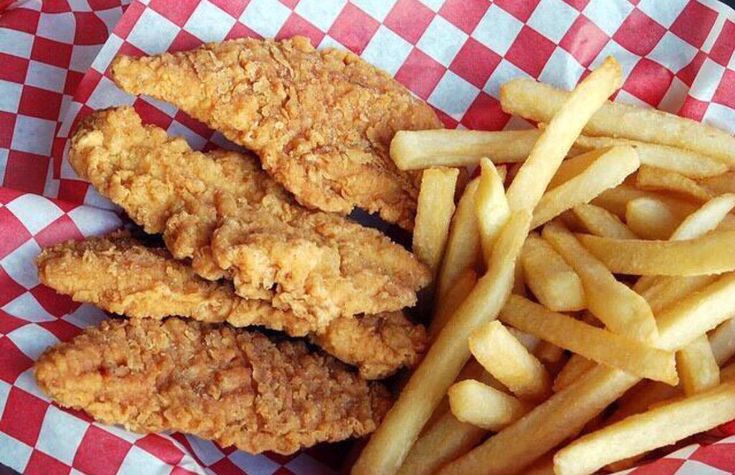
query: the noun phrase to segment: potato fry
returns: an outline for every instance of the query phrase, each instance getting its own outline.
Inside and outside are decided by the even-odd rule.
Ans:
[[[674,354],[645,345],[639,342],[587,324],[565,315],[551,311],[522,297],[512,295],[499,315],[499,320],[516,328],[599,363],[620,369],[640,377],[664,382],[674,385],[678,383]]]
[[[548,187],[549,191],[577,176],[585,170],[604,154],[608,151],[609,147],[604,149],[592,150],[564,160],[560,165],[557,171],[550,181]]]
[[[685,347],[676,353],[676,357],[677,365],[683,388],[686,395],[692,395],[709,389],[718,385],[720,381],[719,368],[714,356],[708,339],[706,335],[701,335],[690,343]]]
[[[648,190],[666,191],[683,194],[704,201],[708,200],[713,197],[707,190],[692,179],[672,171],[648,166],[641,166],[636,178],[636,185],[639,189]]]
[[[610,463],[674,443],[688,436],[708,430],[731,420],[735,414],[735,385],[726,383],[710,390],[664,406],[633,416],[580,438],[558,452],[554,458],[555,472],[561,475],[590,474]]]
[[[619,240],[589,235],[576,235],[583,246],[606,266],[613,273],[637,275],[665,275],[686,276],[722,273],[735,270],[735,255],[732,251],[735,241],[735,231],[719,231],[694,239],[674,241]]]
[[[477,274],[473,269],[468,269],[460,275],[450,290],[438,299],[434,315],[428,329],[430,339],[434,338],[444,326],[453,313],[467,297],[476,283],[477,279]]]
[[[724,194],[711,199],[696,211],[685,218],[669,239],[677,241],[691,239],[701,236],[717,228],[735,206],[735,194]]]
[[[735,138],[726,132],[698,122],[661,111],[637,107],[608,101],[586,123],[583,133],[593,136],[619,137],[638,141],[671,146],[693,151],[719,160],[731,167],[735,166]],[[548,122],[561,108],[571,93],[528,79],[515,79],[501,86],[500,94],[501,106],[505,112],[540,122]]]
[[[564,356],[564,350],[561,348],[549,342],[541,341],[533,353],[538,359],[546,364],[546,366],[554,365],[560,362]]]
[[[601,207],[589,204],[579,204],[573,208],[573,212],[585,228],[591,233],[595,235],[620,239],[636,239],[637,237],[618,217]]]
[[[718,366],[720,367],[732,358],[735,354],[735,319],[730,319],[721,324],[709,334],[708,338],[713,355]]]
[[[649,197],[641,197],[627,202],[625,217],[627,225],[634,233],[642,238],[652,240],[667,240],[683,220],[683,216],[679,216],[668,206],[662,201],[658,199]]]
[[[540,339],[532,335],[514,328],[507,328],[507,329],[515,339],[519,341],[529,352],[533,354],[537,350],[538,346],[542,343]]]
[[[534,210],[534,218],[532,222],[532,228],[538,227],[562,213],[562,212],[579,204],[587,203],[606,190],[621,184],[626,177],[638,169],[640,163],[633,147],[614,147],[608,149],[578,175],[545,193]]]
[[[477,190],[475,194],[475,198],[477,209],[477,217],[485,263],[489,262],[492,252],[493,246],[498,235],[507,221],[510,214],[510,211],[506,197],[503,182],[492,162],[488,158],[483,158],[480,163],[481,173]]]
[[[546,225],[543,231],[543,236],[579,275],[583,285],[588,309],[613,332],[646,342],[654,341],[657,334],[655,321],[649,306],[645,300],[622,283],[617,281],[607,268],[591,254],[575,239],[573,234],[557,223],[553,222]]]
[[[637,189],[627,184],[624,184],[612,189],[607,190],[594,199],[591,203],[604,209],[612,213],[621,218],[625,218],[627,203],[635,199],[648,196],[655,196],[654,192],[648,192]]]
[[[552,246],[535,234],[530,234],[524,245],[520,262],[523,270],[526,283],[536,298],[548,308],[555,311],[577,311],[585,308],[585,296],[580,278],[574,271],[555,250]]]
[[[479,184],[479,179],[474,179],[466,188],[458,203],[450,225],[450,229],[442,264],[438,279],[438,290],[437,294],[440,299],[454,284],[460,275],[468,269],[474,268],[480,257],[481,245],[479,230],[476,215],[475,193]]]
[[[452,413],[459,421],[466,422],[489,431],[497,431],[516,421],[532,408],[529,404],[507,394],[475,380],[468,379],[452,385],[448,392],[449,401]]]
[[[643,290],[637,289],[638,285],[634,286],[634,291],[638,291],[643,298],[648,302],[652,312],[656,315],[671,304],[692,293],[697,292],[717,279],[717,275],[702,275],[698,276],[679,277],[661,276],[654,277],[652,285]]]
[[[450,222],[455,209],[454,198],[457,179],[459,172],[456,168],[432,168],[424,171],[422,175],[421,186],[418,199],[412,247],[413,251],[420,260],[429,266],[435,277],[438,270],[447,241]]]
[[[706,178],[699,181],[700,185],[705,187],[711,193],[716,195],[728,193],[735,193],[735,172],[728,172],[723,174]]]
[[[622,83],[622,71],[619,64],[610,56],[602,64],[578,85],[556,112],[545,119],[548,124],[529,154],[528,158],[514,179],[507,191],[507,197],[511,210],[527,209],[532,211],[536,206],[562,161],[578,136],[587,121],[605,101]]]
[[[529,230],[531,215],[525,211],[513,212],[497,240],[488,270],[437,336],[425,357],[416,369],[393,406],[366,446],[352,470],[352,474],[395,473],[401,465],[408,451],[432,413],[456,378],[469,356],[467,340],[472,332],[484,323],[494,320],[510,294],[513,282],[515,264]]]
[[[556,377],[552,386],[553,392],[558,392],[570,385],[580,378],[585,373],[597,365],[596,363],[578,354],[574,354],[566,363],[560,372]]]
[[[540,400],[549,394],[550,384],[550,378],[544,366],[516,339],[509,332],[500,322],[494,321],[483,325],[475,330],[469,338],[469,347],[472,354],[475,358],[488,372],[520,398],[528,400]]]
[[[614,146],[631,146],[635,148],[639,156],[641,164],[672,171],[691,178],[701,178],[717,176],[727,171],[727,166],[722,162],[701,154],[680,148],[619,138],[580,136],[575,143],[575,146],[585,150],[599,149]]]
[[[530,151],[542,132],[537,130],[506,131],[492,132],[461,130],[439,130],[398,131],[392,140],[390,147],[390,155],[397,167],[402,170],[415,170],[440,166],[460,167],[476,165],[482,157],[488,157],[495,163],[518,162],[525,161]]]
[[[606,424],[611,424],[624,419],[632,415],[644,412],[653,406],[666,400],[681,396],[683,394],[679,386],[671,386],[664,383],[648,380],[644,380],[639,383],[618,400],[618,407],[605,421]]]

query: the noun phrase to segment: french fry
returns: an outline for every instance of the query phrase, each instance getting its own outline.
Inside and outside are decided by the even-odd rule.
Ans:
[[[619,370],[598,365],[573,384],[556,393],[517,422],[504,429],[484,443],[445,467],[440,474],[484,473],[489,474],[516,473],[572,435],[577,433],[585,424],[637,383],[640,379]],[[735,277],[723,276],[696,294],[671,307],[666,318],[667,324],[661,326],[657,346],[670,351],[677,351],[710,328],[732,317],[735,312],[733,304],[735,297]]]
[[[666,191],[683,194],[704,201],[709,200],[712,196],[707,190],[692,179],[672,171],[642,165],[636,177],[636,186],[641,189],[648,190]]]
[[[634,239],[638,237],[616,216],[603,208],[589,204],[579,204],[573,208],[573,212],[586,229],[591,233],[595,235],[620,239]]]
[[[735,193],[735,172],[731,171],[723,174],[706,178],[699,181],[699,184],[703,186],[713,194],[718,195],[728,193]]]
[[[510,294],[513,282],[515,264],[529,230],[531,215],[525,211],[513,212],[497,240],[488,270],[437,336],[425,357],[416,369],[393,406],[366,446],[352,470],[352,474],[395,473],[402,464],[408,451],[433,411],[456,378],[470,354],[467,341],[471,333],[484,323],[495,319]]]
[[[428,265],[434,275],[438,270],[447,241],[450,222],[455,208],[454,200],[456,183],[459,172],[456,168],[432,168],[424,171],[422,175],[421,186],[418,199],[413,237],[413,251],[420,260]]]
[[[571,475],[592,473],[610,463],[674,443],[688,436],[708,430],[732,419],[735,415],[735,385],[726,383],[710,390],[657,408],[642,414],[635,415],[580,438],[558,452],[554,458],[555,472],[560,475]]]
[[[480,180],[475,178],[466,188],[458,203],[450,225],[450,229],[442,264],[438,279],[438,294],[439,299],[452,287],[460,275],[468,269],[474,268],[480,256],[481,244],[476,214],[475,194]]]
[[[495,167],[489,159],[483,158],[480,163],[481,173],[475,197],[477,209],[477,217],[485,262],[489,262],[495,240],[508,219],[510,212],[502,180]]]
[[[564,350],[561,348],[549,342],[541,341],[533,353],[538,359],[547,364],[545,366],[554,365],[560,362],[564,355]]]
[[[722,323],[714,330],[710,333],[708,338],[713,355],[718,366],[721,366],[731,359],[735,354],[735,319],[731,319]]]
[[[676,354],[677,365],[683,388],[686,395],[692,395],[709,389],[716,386],[720,383],[720,379],[719,368],[714,356],[707,336],[703,334],[694,340]]]
[[[532,335],[514,328],[507,328],[507,329],[515,339],[519,341],[529,352],[533,354],[537,350],[538,346],[542,343],[540,339]]]
[[[649,196],[655,196],[654,193],[640,190],[627,184],[624,184],[612,189],[607,190],[594,199],[591,203],[604,209],[612,213],[621,218],[625,218],[627,203],[634,199]]]
[[[627,225],[634,233],[644,239],[657,240],[667,240],[684,219],[684,217],[677,214],[661,200],[649,197],[642,197],[627,202],[625,217]]]
[[[455,310],[465,299],[475,285],[477,280],[477,274],[473,269],[468,269],[459,276],[454,284],[448,292],[441,296],[437,303],[434,315],[428,329],[430,339],[434,338],[444,326]]]
[[[542,131],[534,130],[489,132],[461,130],[440,130],[398,131],[392,140],[390,148],[390,155],[397,167],[402,170],[415,170],[439,166],[460,167],[476,165],[482,157],[488,157],[495,163],[518,162],[525,161],[530,151],[540,135]]]
[[[558,223],[553,222],[546,225],[543,231],[543,236],[579,275],[583,285],[588,309],[613,332],[646,342],[653,341],[657,334],[655,321],[649,306],[645,300],[615,278],[606,267],[583,247],[571,233]]]
[[[581,281],[574,271],[554,249],[554,248],[536,234],[530,234],[525,242],[521,256],[521,265],[524,272],[525,282],[531,290],[536,298],[548,308],[555,311],[576,311],[585,308],[585,296]]]
[[[701,154],[680,148],[617,138],[580,136],[575,143],[577,147],[587,150],[604,148],[614,146],[631,146],[635,148],[638,154],[641,164],[672,171],[691,178],[697,178],[713,177],[727,172],[727,166],[722,162]]]
[[[695,121],[657,110],[641,108],[625,104],[606,102],[586,123],[584,130],[585,134],[595,136],[617,137],[651,143],[671,146],[693,151],[719,160],[731,167],[735,166],[735,138],[726,132]],[[506,83],[501,87],[500,94],[501,106],[505,112],[540,122],[548,122],[561,108],[570,93],[527,79],[517,79]]]
[[[584,125],[595,112],[620,85],[622,81],[622,72],[619,64],[611,56],[580,83],[556,111],[545,119],[548,124],[534,145],[526,161],[507,190],[507,198],[511,210],[527,209],[532,211],[536,206],[562,161],[580,133]]]
[[[642,297],[648,302],[652,312],[656,315],[661,311],[684,296],[697,292],[717,279],[717,275],[698,275],[700,276],[677,277],[657,277],[653,280],[652,285],[642,290],[637,289],[638,285],[634,286],[634,290],[639,292]]]
[[[613,273],[637,275],[665,275],[686,276],[721,273],[735,270],[735,253],[731,252],[735,241],[735,231],[719,231],[694,239],[674,241],[619,240],[589,235],[577,235],[582,245],[606,266]]]
[[[735,194],[730,193],[721,195],[711,199],[696,211],[685,218],[676,230],[671,236],[669,240],[684,240],[696,238],[716,229],[720,224],[725,219],[735,206]]]
[[[604,191],[621,184],[626,177],[638,169],[640,163],[633,147],[614,147],[607,150],[579,174],[548,191],[544,194],[534,211],[534,217],[531,227],[536,228],[576,205],[589,202]]]
[[[555,174],[549,182],[548,189],[551,190],[577,176],[590,166],[610,149],[605,147],[604,149],[592,150],[567,159],[562,162]]]
[[[469,348],[474,357],[488,372],[520,398],[530,400],[540,400],[548,395],[550,387],[550,378],[544,366],[516,339],[509,332],[500,322],[494,321],[483,325],[473,332],[469,339]]]
[[[531,406],[527,403],[523,402],[516,398],[475,380],[468,379],[454,384],[448,391],[449,401],[452,413],[459,421],[466,422],[489,431],[497,431],[514,422],[530,410]]]
[[[575,353],[566,363],[560,372],[556,377],[552,386],[553,392],[558,392],[575,382],[578,379],[585,373],[597,365],[595,362]]]
[[[648,346],[636,341],[584,323],[568,316],[550,311],[542,306],[521,297],[512,295],[499,315],[499,320],[516,328],[599,363],[618,368],[634,375],[668,383],[674,385],[678,383],[674,354]]]
[[[674,387],[667,384],[648,380],[644,380],[639,383],[618,400],[618,408],[605,420],[606,424],[611,424],[624,419],[632,415],[644,412],[660,402],[680,396],[683,394],[679,386]]]

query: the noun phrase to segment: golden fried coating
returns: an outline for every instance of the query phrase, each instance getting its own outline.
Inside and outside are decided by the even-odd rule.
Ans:
[[[412,176],[397,169],[389,155],[389,144],[396,131],[441,128],[441,123],[430,107],[414,97],[390,76],[350,52],[332,49],[315,50],[306,38],[298,36],[285,41],[241,39],[206,45],[195,50],[141,58],[117,57],[112,66],[113,80],[126,92],[153,96],[171,103],[222,133],[229,139],[256,152],[265,168],[305,206],[348,215],[355,206],[379,214],[382,218],[408,229],[413,227],[418,187]]]
[[[210,282],[196,276],[189,266],[172,258],[165,249],[147,248],[124,232],[117,232],[106,237],[66,242],[44,249],[36,260],[41,282],[59,292],[71,296],[75,301],[94,304],[107,311],[136,318],[190,317],[200,321],[213,323],[226,322],[235,327],[255,325],[286,332],[290,336],[309,336],[310,340],[344,362],[358,367],[361,376],[367,379],[378,379],[394,374],[400,367],[413,365],[426,347],[426,335],[423,326],[411,324],[401,311],[367,316],[340,317],[331,321],[324,331],[318,331],[309,320],[296,317],[292,312],[275,309],[267,301],[243,299],[235,294],[231,284],[224,282]]]
[[[269,299],[276,308],[293,311],[298,318],[317,318],[317,328],[322,329],[335,317],[396,311],[415,303],[417,290],[430,282],[430,272],[413,255],[378,232],[337,215],[308,210],[292,202],[284,191],[253,163],[249,157],[234,152],[204,153],[192,151],[183,139],[168,137],[161,128],[143,125],[132,108],[119,108],[94,113],[82,123],[72,139],[70,160],[78,174],[89,180],[98,191],[119,205],[150,233],[162,232],[168,248],[177,259],[192,257],[193,269],[207,279],[233,278],[236,291],[241,297]]]
[[[331,357],[309,351],[303,342],[273,342],[259,332],[233,329],[227,326],[170,318],[165,320],[144,319],[104,321],[100,327],[91,327],[68,343],[62,343],[46,351],[35,364],[35,375],[40,387],[60,405],[83,410],[102,423],[120,424],[135,432],[182,431],[213,440],[224,447],[232,445],[251,453],[270,451],[287,454],[320,442],[342,440],[371,433],[387,410],[390,403],[386,390],[377,383],[367,383]]]

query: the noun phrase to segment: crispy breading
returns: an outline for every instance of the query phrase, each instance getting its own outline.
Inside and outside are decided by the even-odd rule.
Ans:
[[[299,318],[316,318],[321,330],[335,317],[396,311],[415,303],[417,290],[430,281],[430,271],[410,253],[380,233],[340,216],[306,209],[298,205],[247,156],[233,152],[203,153],[192,151],[183,139],[169,137],[159,127],[143,125],[132,108],[119,108],[94,113],[83,121],[73,138],[69,158],[76,171],[91,182],[99,192],[119,205],[149,233],[163,232],[165,242],[175,258],[193,257],[193,269],[205,278],[216,279],[225,276],[233,278],[236,291],[241,297],[271,299],[275,308],[292,310]]]
[[[306,38],[297,36],[284,41],[241,39],[206,45],[195,50],[138,58],[119,56],[112,64],[112,78],[126,92],[153,96],[171,103],[222,133],[229,139],[256,152],[265,168],[304,205],[326,211],[347,214],[355,207],[379,213],[382,218],[408,229],[413,227],[418,189],[414,176],[398,170],[389,155],[389,144],[396,131],[442,128],[442,124],[429,106],[413,96],[389,75],[350,52],[336,49],[315,50]]]
[[[91,327],[68,343],[62,343],[46,351],[35,364],[35,375],[40,387],[62,406],[83,410],[102,423],[120,424],[135,432],[182,431],[215,441],[222,446],[233,446],[251,453],[270,451],[287,454],[323,441],[338,441],[372,432],[391,404],[386,390],[377,383],[367,383],[333,358],[310,351],[303,342],[274,342],[258,332],[174,318],[164,319],[105,320],[100,327]]]
[[[189,317],[209,323],[226,322],[235,327],[255,325],[285,332],[291,336],[305,336],[337,358],[359,368],[360,375],[368,380],[387,377],[403,366],[412,366],[426,347],[426,335],[423,326],[411,324],[401,312],[364,316],[340,317],[331,321],[324,331],[318,331],[308,320],[296,317],[292,312],[273,308],[267,301],[244,299],[236,295],[230,283],[207,281],[196,276],[189,266],[172,258],[166,250],[146,247],[125,232],[117,232],[106,237],[66,242],[44,249],[36,260],[41,282],[59,292],[70,296],[77,302],[90,303],[110,312],[137,318]]]

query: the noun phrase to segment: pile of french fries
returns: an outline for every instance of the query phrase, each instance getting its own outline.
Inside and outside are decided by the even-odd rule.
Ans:
[[[353,467],[352,474],[495,474],[528,473],[584,474],[628,468],[653,451],[735,419],[735,364],[727,365],[735,351],[735,136],[665,112],[608,102],[608,98],[622,85],[621,67],[610,57],[568,93],[524,78],[501,86],[502,110],[539,124],[536,130],[491,132],[456,130],[400,131],[391,143],[391,157],[402,170],[423,170],[413,249],[435,272],[434,315],[429,327],[432,345]],[[455,206],[459,168],[479,165],[479,176],[467,184]]]

